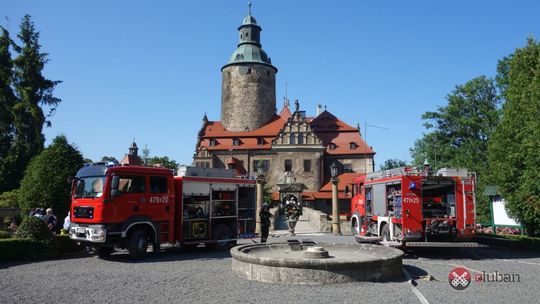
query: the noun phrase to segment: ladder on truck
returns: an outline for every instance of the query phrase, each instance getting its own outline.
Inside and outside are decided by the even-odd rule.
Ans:
[[[384,170],[368,173],[366,175],[366,179],[372,180],[374,179],[388,177],[404,175],[415,175],[420,173],[416,168],[408,166],[403,167]]]

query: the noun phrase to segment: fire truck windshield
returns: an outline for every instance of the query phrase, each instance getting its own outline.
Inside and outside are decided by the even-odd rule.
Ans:
[[[79,198],[92,198],[101,197],[103,193],[103,190],[105,182],[105,176],[95,176],[91,177],[82,177],[77,180],[76,190],[74,197]]]

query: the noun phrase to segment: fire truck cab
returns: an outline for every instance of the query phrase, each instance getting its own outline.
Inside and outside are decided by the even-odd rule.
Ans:
[[[411,167],[400,168],[374,172],[354,179],[351,203],[351,220],[352,232],[358,242],[379,242],[385,245],[415,247],[473,247],[476,243],[466,242],[474,236],[475,220],[475,195],[474,191],[475,175],[464,169],[443,168],[433,175],[426,171],[421,172]]]
[[[174,176],[171,169],[136,166],[117,166],[105,163],[86,164],[78,171],[72,185],[72,198],[70,210],[70,223],[69,234],[70,238],[95,248],[100,256],[106,256],[112,253],[115,248],[127,248],[131,258],[138,259],[145,255],[148,244],[152,244],[154,251],[158,251],[162,243],[176,243],[182,246],[195,246],[201,243],[207,243],[219,249],[224,249],[234,245],[239,234],[254,232],[255,224],[255,180],[234,178],[230,170],[186,167],[183,176]]]

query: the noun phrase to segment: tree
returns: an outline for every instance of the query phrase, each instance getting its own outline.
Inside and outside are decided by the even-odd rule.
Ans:
[[[101,162],[102,161],[106,162],[111,161],[117,164],[120,162],[114,157],[110,156],[104,156],[101,158]]]
[[[499,62],[497,82],[500,87],[506,101],[502,110],[502,120],[495,132],[489,146],[489,161],[493,180],[500,188],[502,194],[508,202],[506,206],[510,214],[517,218],[521,224],[525,226],[529,235],[540,234],[540,180],[537,175],[540,170],[540,75],[540,43],[530,38],[524,48],[517,49],[514,53]]]
[[[9,108],[9,115],[5,121],[9,127],[0,129],[0,138],[7,140],[2,143],[10,142],[7,152],[1,160],[2,162],[0,176],[0,192],[16,189],[30,160],[44,149],[44,137],[42,130],[44,125],[50,126],[50,118],[61,100],[53,96],[53,90],[60,82],[47,79],[43,76],[42,72],[48,60],[48,54],[40,52],[39,36],[29,15],[25,15],[21,23],[18,36],[21,46],[10,40],[6,30],[4,28],[0,44],[0,66],[3,90],[0,94],[4,109]],[[15,89],[13,102],[3,102],[12,98],[6,86],[8,80],[12,81],[10,85]],[[10,44],[18,55],[13,61],[9,55],[9,46]],[[43,111],[44,107],[49,109],[46,116]]]
[[[12,114],[12,110],[16,99],[12,88],[13,80],[13,64],[10,52],[10,47],[12,43],[7,30],[2,27],[1,26],[2,34],[0,37],[0,193],[8,189],[1,185],[9,185],[10,170],[9,163],[7,160],[8,155],[13,142],[14,132],[14,119]]]
[[[500,120],[500,99],[494,81],[483,76],[480,76],[469,81],[463,85],[458,85],[454,91],[446,97],[448,104],[443,107],[439,107],[436,112],[425,112],[421,118],[426,121],[424,125],[428,130],[433,129],[430,133],[425,134],[422,138],[416,141],[411,153],[415,165],[421,165],[426,158],[435,170],[445,167],[452,167],[465,168],[478,174],[477,193],[481,193],[487,182],[485,178],[488,171],[488,162],[487,157],[488,143]],[[485,197],[477,195],[479,220],[487,220],[488,210],[488,203]]]
[[[144,165],[148,165],[149,158],[150,152],[150,150],[146,144],[142,150],[142,155],[141,159],[142,159]]]
[[[168,159],[170,158],[166,156],[159,157],[155,156],[149,158],[148,161],[147,165],[150,166],[159,166],[175,170],[178,169],[179,163],[172,159]]]
[[[406,166],[406,162],[402,160],[396,159],[389,159],[385,161],[383,165],[380,166],[380,170],[385,170],[402,167]]]
[[[60,220],[67,215],[70,199],[70,186],[67,182],[68,178],[75,175],[77,171],[83,164],[83,159],[81,154],[76,148],[69,144],[65,136],[61,135],[53,139],[53,143],[32,160],[29,165],[21,184],[19,191],[19,201],[23,214],[27,214],[31,208],[40,207],[45,208],[52,207]]]

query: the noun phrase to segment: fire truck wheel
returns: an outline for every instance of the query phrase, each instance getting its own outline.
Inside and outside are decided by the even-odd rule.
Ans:
[[[148,245],[148,238],[146,233],[143,229],[139,229],[130,234],[128,245],[129,255],[130,259],[135,260],[142,258],[146,253]]]
[[[97,253],[100,258],[108,257],[109,256],[114,252],[114,247],[112,246],[104,246],[97,249]]]
[[[231,231],[228,226],[221,224],[215,228],[215,229],[213,234],[215,242],[212,247],[217,250],[218,250],[222,251],[230,249],[231,247],[235,245],[235,241],[229,241],[234,237],[233,236]],[[228,242],[224,240],[229,240]]]
[[[390,236],[390,232],[389,225],[387,224],[385,224],[382,229],[381,232],[381,238],[382,242],[390,242],[391,240]]]

